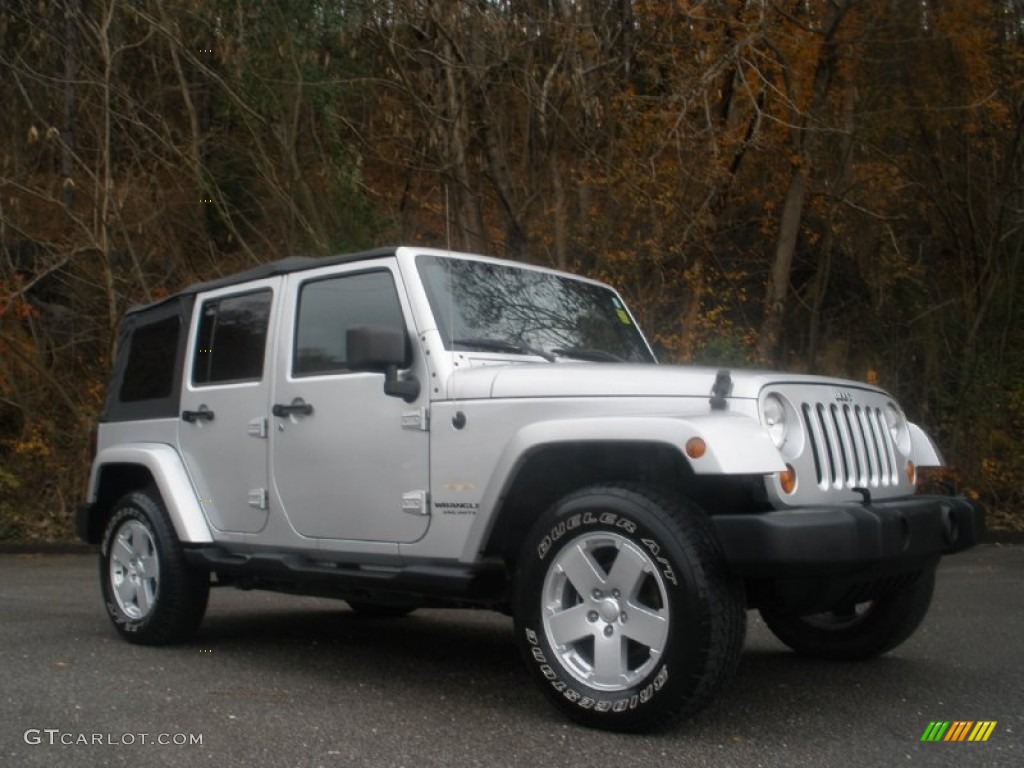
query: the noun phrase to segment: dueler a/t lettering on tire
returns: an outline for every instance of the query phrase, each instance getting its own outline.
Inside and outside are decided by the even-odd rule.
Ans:
[[[115,504],[103,538],[100,561],[100,578],[105,606],[116,629],[127,640],[136,644],[159,645],[185,641],[194,635],[204,616],[209,592],[209,574],[191,568],[185,560],[181,546],[158,495],[148,492],[133,492],[124,496]]]
[[[607,485],[587,488],[567,496],[541,517],[528,536],[517,564],[515,618],[517,639],[532,672],[551,701],[572,719],[587,725],[621,731],[657,730],[705,706],[731,676],[742,649],[745,631],[745,602],[741,583],[729,573],[707,515],[690,502],[635,485]]]

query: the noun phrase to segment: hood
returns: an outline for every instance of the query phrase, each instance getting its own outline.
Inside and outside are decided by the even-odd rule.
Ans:
[[[448,381],[448,396],[457,399],[574,397],[710,397],[718,373],[727,369],[733,382],[730,398],[755,399],[763,387],[769,384],[794,383],[831,385],[881,392],[877,387],[841,379],[757,370],[645,364],[596,363],[517,363],[457,369]]]

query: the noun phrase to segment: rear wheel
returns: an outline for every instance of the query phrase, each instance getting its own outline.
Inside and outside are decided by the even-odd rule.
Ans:
[[[857,660],[871,658],[888,652],[901,644],[911,636],[921,623],[928,611],[933,593],[935,574],[933,568],[920,573],[909,582],[890,590],[870,601],[841,605],[828,612],[799,616],[766,606],[760,610],[761,616],[770,630],[784,643],[799,654],[810,657],[834,660]]]
[[[185,560],[182,548],[158,496],[147,492],[132,492],[121,498],[115,505],[103,538],[100,561],[101,588],[108,614],[119,633],[129,642],[150,645],[170,644],[184,641],[193,636],[204,616],[209,592],[209,574],[190,567]]]
[[[707,516],[692,503],[642,487],[613,485],[590,487],[566,497],[541,517],[528,537],[517,565],[515,618],[517,639],[533,674],[550,700],[569,717],[587,725],[621,731],[653,730],[704,707],[732,675],[742,647],[745,629],[745,606],[741,583],[729,573]]]

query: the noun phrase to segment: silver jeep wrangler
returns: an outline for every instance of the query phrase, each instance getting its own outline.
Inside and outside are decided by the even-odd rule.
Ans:
[[[162,644],[188,640],[200,626],[211,584],[342,598],[358,613],[402,615],[422,606],[486,607],[510,612],[527,666],[549,699],[569,717],[588,725],[631,732],[662,727],[707,705],[732,674],[743,646],[747,608],[757,608],[772,632],[798,653],[834,659],[862,659],[889,651],[911,636],[928,611],[939,556],[972,546],[981,534],[983,512],[965,499],[914,494],[918,468],[942,464],[935,446],[884,390],[866,384],[802,375],[659,365],[621,296],[604,284],[549,270],[449,251],[403,247],[321,259],[291,258],[202,284],[126,313],[87,496],[77,518],[80,537],[101,547],[100,574],[106,610],[122,637],[133,643]]]

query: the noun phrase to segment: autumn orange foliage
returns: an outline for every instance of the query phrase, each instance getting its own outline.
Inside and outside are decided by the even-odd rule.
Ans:
[[[1024,484],[1024,268],[1024,11],[1020,5],[973,0],[812,0],[689,2],[574,0],[467,3],[408,0],[283,0],[250,4],[218,0],[63,3],[68,15],[22,0],[0,9],[0,131],[0,458],[0,537],[69,537],[72,510],[82,495],[88,463],[88,431],[100,411],[119,318],[128,305],[157,299],[188,283],[296,253],[328,253],[394,242],[446,245],[581,271],[622,286],[663,360],[724,365],[768,364],[871,379],[892,391],[937,439],[953,467],[940,478],[986,501],[1001,526],[1019,526]]]

